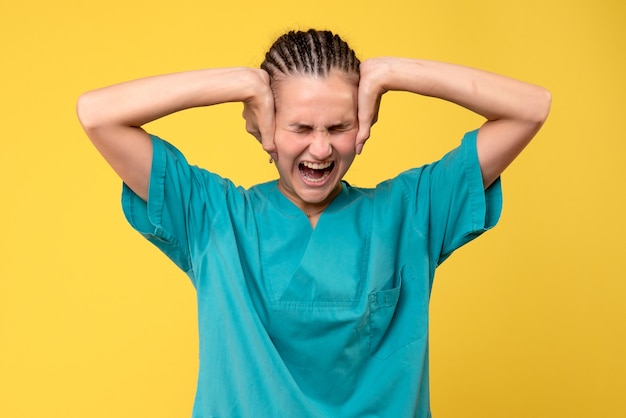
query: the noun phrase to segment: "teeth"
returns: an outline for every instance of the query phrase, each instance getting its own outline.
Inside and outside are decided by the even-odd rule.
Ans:
[[[304,177],[308,182],[313,183],[321,183],[331,174],[328,172],[324,172],[320,178],[315,178],[307,176],[309,175],[304,174]]]
[[[308,168],[317,170],[329,168],[332,163],[330,162],[322,163],[318,163],[306,162],[306,161],[301,163]]]

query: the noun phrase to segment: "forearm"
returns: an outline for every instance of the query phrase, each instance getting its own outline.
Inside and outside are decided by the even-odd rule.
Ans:
[[[163,75],[135,80],[85,93],[80,98],[78,104],[78,112],[81,123],[86,130],[109,126],[119,126],[138,127],[172,113],[189,108],[212,105],[220,103],[240,101],[244,102],[255,94],[254,89],[261,84],[255,78],[263,76],[255,70],[244,68],[226,68],[201,70]]]
[[[543,88],[503,76],[476,69],[453,64],[424,60],[397,58],[378,58],[373,60],[368,60],[364,64],[374,66],[381,75],[379,79],[384,91],[406,91],[442,99],[455,103],[483,116],[488,120],[511,119],[541,124],[547,116],[550,106],[549,93]]]

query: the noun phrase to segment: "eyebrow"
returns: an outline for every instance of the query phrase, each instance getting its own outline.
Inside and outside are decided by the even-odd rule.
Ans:
[[[354,122],[350,122],[346,121],[344,122],[338,123],[330,126],[329,129],[346,129],[352,126]]]
[[[328,129],[343,129],[351,127],[353,124],[353,122],[347,121],[343,122],[342,122],[334,124],[329,126]],[[294,123],[288,124],[288,127],[296,129],[301,129],[305,128],[309,129],[313,129],[313,125],[305,123],[295,122]]]

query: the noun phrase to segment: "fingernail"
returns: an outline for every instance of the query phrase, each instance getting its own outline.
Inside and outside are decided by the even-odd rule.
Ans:
[[[359,155],[361,154],[363,148],[363,144],[357,144],[356,147],[356,154]]]

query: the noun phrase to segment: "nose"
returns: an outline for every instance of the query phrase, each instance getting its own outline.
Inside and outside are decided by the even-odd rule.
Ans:
[[[332,153],[332,146],[329,133],[327,130],[316,130],[312,136],[311,144],[310,142],[309,147],[309,151],[312,156],[316,159],[321,161],[327,159]]]

